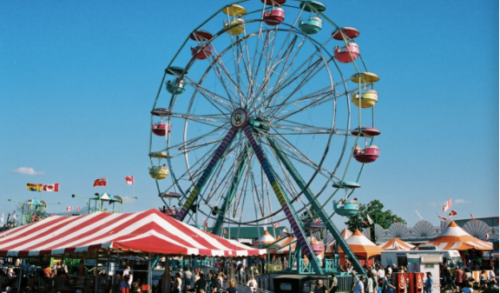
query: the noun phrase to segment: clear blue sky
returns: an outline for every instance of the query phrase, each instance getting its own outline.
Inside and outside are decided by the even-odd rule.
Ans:
[[[133,174],[136,179],[135,193],[141,200],[125,206],[125,211],[136,211],[160,206],[154,181],[147,175],[149,138],[150,112],[165,67],[186,37],[198,24],[229,1],[187,1],[4,1],[0,13],[0,145],[0,213],[10,213],[15,206],[6,199],[26,200],[33,197],[62,203],[49,209],[54,212],[63,211],[66,206],[83,206],[84,202],[71,198],[72,192],[88,196],[105,188],[92,188],[93,179],[108,177],[107,192],[131,197],[134,188],[125,185],[124,176]],[[363,203],[377,198],[411,225],[419,220],[416,210],[427,220],[438,224],[436,213],[450,196],[460,219],[471,213],[478,217],[499,215],[499,116],[498,1],[358,1],[328,3],[326,14],[339,25],[357,27],[361,33],[358,43],[369,68],[380,76],[376,123],[383,135],[376,140],[382,151],[378,162],[366,166],[362,178],[363,187],[355,194]],[[59,193],[35,193],[25,190],[26,182],[62,184]],[[21,167],[29,167],[45,175],[25,175],[12,172]],[[335,222],[339,224],[344,220],[336,216]]]

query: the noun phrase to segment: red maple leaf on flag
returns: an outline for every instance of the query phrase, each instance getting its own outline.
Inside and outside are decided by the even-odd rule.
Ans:
[[[107,178],[99,178],[94,181],[93,187],[100,186],[106,186],[107,184]]]

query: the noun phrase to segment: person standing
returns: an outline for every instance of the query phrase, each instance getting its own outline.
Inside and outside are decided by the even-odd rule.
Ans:
[[[250,292],[256,292],[257,290],[258,285],[256,280],[255,279],[254,275],[253,275],[249,278],[251,279],[247,282],[247,286],[250,288]]]
[[[432,293],[433,282],[432,275],[430,272],[427,272],[427,278],[425,282],[425,292],[428,293]]]
[[[314,293],[328,293],[328,292],[327,288],[323,285],[323,281],[321,280],[317,280],[315,290],[314,288]]]
[[[330,289],[330,293],[336,293],[336,291],[338,288],[338,278],[337,280],[336,275],[334,272],[332,275],[332,284]]]
[[[356,283],[354,287],[353,293],[365,293],[364,284],[365,280],[366,280],[365,276],[362,275]]]
[[[368,274],[367,286],[366,291],[369,293],[375,293],[376,291],[377,284],[376,277],[374,277],[373,273],[370,271]]]
[[[228,282],[228,287],[226,293],[238,293],[237,289],[236,288],[236,281],[233,279]]]
[[[187,267],[184,273],[184,283],[185,285],[189,285],[192,289],[193,286],[192,273],[189,267]]]
[[[461,267],[458,267],[455,272],[455,280],[457,287],[457,291],[460,291],[463,286],[464,281],[463,278],[464,273]]]
[[[204,273],[203,272],[199,272],[199,279],[195,282],[194,289],[195,287],[195,292],[198,293],[205,292],[207,284],[207,283],[204,277]]]
[[[389,282],[386,276],[382,279],[381,289],[382,293],[388,293],[390,288],[395,289],[396,289],[396,287],[389,283]]]

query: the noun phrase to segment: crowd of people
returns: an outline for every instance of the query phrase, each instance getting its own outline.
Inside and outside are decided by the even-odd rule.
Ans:
[[[201,270],[195,269],[192,271],[189,267],[179,269],[175,274],[171,274],[170,278],[166,278],[163,274],[157,287],[159,293],[164,286],[163,281],[170,279],[171,293],[185,293],[189,292],[200,293],[237,293],[237,282],[236,278],[230,278],[225,274],[223,269],[215,270],[216,269],[209,270],[208,274]],[[251,275],[246,285],[251,292],[256,292],[258,285],[254,275]]]

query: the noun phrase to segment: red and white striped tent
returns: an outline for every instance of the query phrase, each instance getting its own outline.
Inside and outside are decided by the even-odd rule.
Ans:
[[[222,238],[196,228],[167,216],[155,209],[142,212],[117,214],[100,212],[79,216],[51,216],[43,220],[0,233],[0,256],[12,256],[25,257],[43,255],[52,255],[75,254],[99,250],[106,250],[119,253],[144,253],[162,255],[192,255],[233,257],[266,254],[266,249],[254,249],[232,240]]]
[[[438,250],[457,250],[462,251],[472,249],[487,251],[488,250],[493,250],[493,244],[476,238],[472,236],[465,231],[460,227],[453,221],[451,221],[447,228],[442,231],[440,235],[436,238],[425,244],[428,245],[436,245],[438,248]]]
[[[399,250],[404,251],[413,249],[415,246],[404,241],[398,238],[393,238],[393,239],[378,245],[382,250]]]

